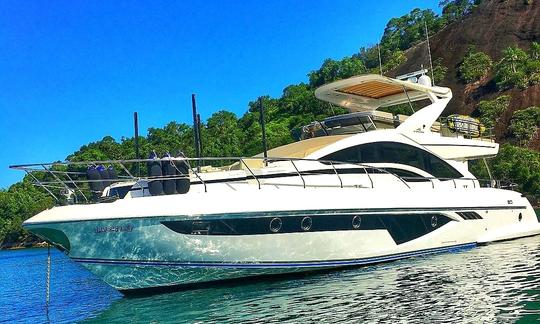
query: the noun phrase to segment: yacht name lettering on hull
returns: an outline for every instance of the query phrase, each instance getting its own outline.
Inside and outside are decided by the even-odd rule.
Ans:
[[[134,227],[133,225],[129,224],[128,225],[122,226],[99,226],[95,227],[95,232],[96,234],[112,232],[132,232]]]

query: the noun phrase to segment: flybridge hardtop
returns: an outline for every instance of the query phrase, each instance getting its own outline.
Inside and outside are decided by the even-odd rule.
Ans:
[[[164,289],[213,281],[371,264],[414,256],[472,247],[478,244],[540,234],[540,224],[532,207],[524,196],[498,181],[478,179],[468,171],[467,159],[496,155],[498,147],[492,140],[482,138],[483,129],[478,127],[472,132],[467,119],[452,119],[454,130],[447,131],[437,119],[452,96],[450,89],[430,86],[425,76],[405,81],[374,75],[366,75],[335,82],[317,89],[316,97],[351,109],[352,114],[334,117],[306,128],[302,141],[269,150],[268,154],[250,158],[223,157],[201,158],[153,154],[151,159],[138,160],[71,162],[12,166],[28,173],[35,183],[54,196],[61,205],[44,211],[25,221],[23,225],[26,229],[64,251],[72,259],[115,288],[126,293],[144,289]],[[430,104],[408,117],[375,115],[376,108],[429,98]]]
[[[452,94],[449,88],[443,87],[431,86],[428,76],[421,76],[417,83],[406,80],[400,80],[373,74],[368,74],[337,81],[320,87],[315,91],[315,95],[318,99],[332,103],[348,109],[352,112],[359,111],[371,111],[383,107],[391,106],[411,101],[415,101],[433,98],[435,96],[442,98],[451,98]]]

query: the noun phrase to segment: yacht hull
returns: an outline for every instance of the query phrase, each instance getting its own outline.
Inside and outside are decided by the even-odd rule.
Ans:
[[[223,196],[222,212],[216,212],[214,207],[200,205],[197,211],[186,212],[191,207],[186,203],[177,203],[178,212],[174,215],[168,215],[153,203],[155,215],[145,216],[133,209],[131,217],[119,213],[123,208],[115,203],[102,205],[104,215],[87,219],[84,215],[64,220],[50,215],[65,207],[54,208],[25,222],[24,226],[30,231],[63,249],[72,260],[79,263],[107,283],[120,291],[128,291],[159,288],[249,277],[322,270],[371,264],[471,247],[477,244],[538,234],[540,227],[534,211],[526,199],[513,192],[493,189],[478,189],[479,201],[466,203],[458,191],[435,195],[440,201],[433,201],[426,191],[420,200],[416,197],[416,207],[404,202],[413,198],[407,191],[392,203],[383,204],[375,199],[372,192],[352,190],[353,196],[346,193],[335,197],[331,204],[335,208],[315,208],[318,204],[312,200],[335,192],[314,192],[306,189],[306,196],[297,196],[296,209],[271,210],[268,197],[286,200],[283,192],[264,193],[264,201],[254,196],[242,206],[243,212],[233,208],[239,201],[224,202],[229,198]],[[155,198],[180,200],[181,196],[135,198],[131,204],[157,202]],[[481,190],[488,190],[482,199]],[[357,197],[360,191],[364,197]]]

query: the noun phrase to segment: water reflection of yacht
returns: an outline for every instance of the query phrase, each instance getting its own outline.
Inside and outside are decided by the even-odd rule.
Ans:
[[[269,158],[208,158],[203,161],[213,165],[200,168],[191,167],[197,160],[182,157],[142,160],[61,163],[14,166],[29,173],[46,171],[49,177],[44,180],[36,176],[36,182],[61,201],[53,186],[61,185],[72,201],[89,201],[89,190],[100,193],[99,203],[70,204],[46,210],[23,223],[25,228],[65,251],[71,259],[81,264],[113,287],[123,291],[173,286],[252,276],[288,273],[370,264],[473,246],[477,244],[540,234],[540,225],[530,203],[520,193],[500,188],[499,182],[478,180],[468,171],[468,160],[496,156],[499,147],[473,123],[453,131],[439,118],[453,94],[448,88],[431,86],[428,77],[422,76],[417,82],[394,79],[376,75],[365,75],[331,83],[316,90],[317,98],[349,109],[352,114],[332,118],[304,127],[303,140],[267,151]],[[427,106],[407,117],[381,113],[377,108],[428,101]],[[148,177],[134,177],[131,165],[148,162]],[[81,169],[89,165],[98,166],[86,172],[91,179],[87,184],[81,180]],[[99,165],[112,165],[108,170]]]

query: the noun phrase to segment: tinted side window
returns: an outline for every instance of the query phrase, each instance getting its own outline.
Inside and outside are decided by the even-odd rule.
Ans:
[[[382,143],[379,147],[379,151],[380,153],[378,161],[381,163],[388,162],[409,165],[420,169],[425,170],[424,156],[423,151],[411,146],[401,145],[397,143]]]
[[[379,142],[377,143],[370,143],[344,149],[330,154],[322,158],[324,160],[331,160],[343,162],[360,163],[391,163],[402,164],[412,166],[425,171],[438,178],[458,178],[463,176],[448,163],[428,152],[412,146],[400,143],[390,142]]]
[[[429,162],[431,169],[431,174],[438,178],[459,178],[464,176],[456,170],[445,162],[437,157],[426,152],[429,156]]]
[[[357,163],[361,163],[362,159],[359,155],[358,145],[353,147],[347,148],[330,154],[320,159],[323,160],[327,160],[343,162]]]

